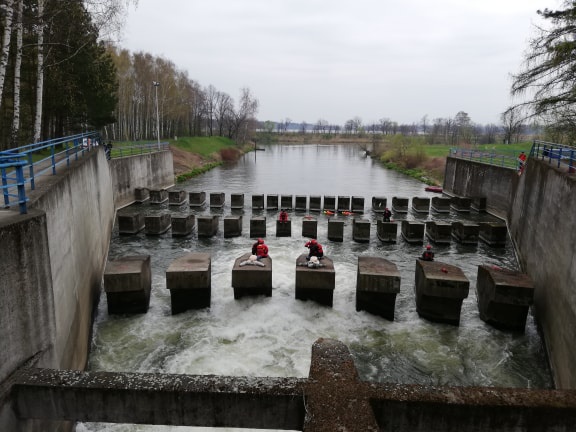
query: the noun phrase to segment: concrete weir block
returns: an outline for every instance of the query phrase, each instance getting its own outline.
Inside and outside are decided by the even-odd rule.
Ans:
[[[231,209],[243,209],[244,207],[244,194],[240,193],[233,193],[235,194],[231,194]]]
[[[266,237],[266,217],[254,217],[250,219],[250,238]]]
[[[135,196],[135,202],[138,203],[142,203],[150,199],[150,193],[148,188],[144,188],[140,187],[142,188],[135,188],[134,192]]]
[[[310,196],[309,201],[309,207],[310,211],[319,212],[322,210],[322,197],[320,196]]]
[[[456,196],[451,198],[451,208],[458,212],[470,212],[472,199],[468,197],[458,197]]]
[[[452,239],[452,224],[447,222],[445,223],[433,221],[428,221],[425,223],[426,229],[426,237],[431,241],[435,243],[450,244]]]
[[[430,209],[430,198],[426,197],[413,197],[412,200],[412,209],[414,212],[421,213],[429,213]]]
[[[282,222],[278,220],[276,220],[276,237],[291,237],[291,220],[285,221],[287,222]]]
[[[332,218],[328,220],[328,229],[327,238],[332,241],[343,242],[344,238],[344,221],[338,220]]]
[[[202,237],[206,238],[215,236],[217,234],[218,230],[219,221],[219,217],[215,215],[210,216],[197,216],[197,229],[198,237]]]
[[[204,192],[190,192],[189,195],[189,206],[192,207],[199,207],[203,206],[206,202],[206,193]]]
[[[210,193],[210,207],[213,208],[221,208],[224,206],[225,202],[225,193],[221,192],[212,192],[214,193]]]
[[[337,206],[337,210],[340,211],[350,211],[351,205],[351,200],[349,196],[338,196]]]
[[[484,321],[497,328],[519,331],[524,331],[528,312],[534,297],[534,286],[532,280],[527,274],[516,271],[485,265],[478,266],[477,283],[476,287],[480,317]]]
[[[372,197],[372,211],[379,213],[385,212],[384,211],[387,206],[387,199],[384,197]]]
[[[281,208],[288,210],[292,210],[293,208],[293,202],[294,200],[293,195],[281,195],[280,201],[281,203]]]
[[[445,323],[455,325],[459,325],[461,308],[463,300],[468,296],[469,290],[469,281],[460,268],[452,265],[436,261],[428,261],[416,260],[415,283],[416,306],[418,314],[422,317],[431,321]]]
[[[303,195],[296,195],[295,198],[295,210],[298,211],[306,211],[308,207],[307,206],[307,196]]]
[[[255,210],[260,210],[264,209],[264,195],[262,194],[258,194],[256,195],[252,195],[252,209]]]
[[[364,213],[364,197],[352,196],[351,207],[351,211],[355,213]]]
[[[324,196],[324,199],[323,210],[332,211],[336,211],[336,197],[334,196]]]
[[[302,237],[311,238],[317,239],[317,220],[312,218],[306,218],[302,220]]]
[[[431,202],[431,209],[438,213],[450,213],[451,205],[451,197],[437,196],[436,197],[432,197]]]
[[[106,294],[109,314],[126,314],[143,313],[147,312],[150,303],[151,281],[151,268],[149,255],[138,255],[134,256],[128,256],[107,262],[104,274],[104,286]]]
[[[462,222],[452,222],[452,234],[455,239],[460,243],[465,244],[477,244],[479,237],[479,224],[466,223]]]
[[[369,220],[363,219],[353,219],[353,231],[352,236],[354,241],[359,242],[366,243],[370,241],[370,232],[371,224]]]
[[[251,253],[246,253],[235,260],[232,272],[232,285],[234,292],[234,298],[238,299],[244,296],[259,295],[263,295],[268,297],[272,297],[272,258],[263,258],[258,262],[265,266],[258,265],[249,260]]]
[[[279,199],[278,195],[274,194],[271,194],[266,196],[266,209],[269,210],[277,210],[279,207]]]
[[[168,191],[169,205],[174,206],[178,206],[182,205],[187,202],[188,198],[187,192],[184,190],[175,190],[171,191]]]
[[[160,235],[166,232],[170,229],[171,225],[171,216],[168,212],[164,214],[154,215],[145,216],[145,231],[146,235]]]
[[[385,242],[395,243],[397,241],[398,225],[396,222],[383,222],[380,218],[377,222],[377,236],[380,241]]]
[[[487,198],[485,197],[472,197],[471,200],[471,208],[479,212],[486,212],[487,202]]]
[[[333,293],[335,286],[335,271],[333,261],[329,258],[325,256],[320,260],[322,266],[317,268],[311,268],[307,266],[306,254],[302,254],[297,258],[296,263],[295,294],[295,298],[299,300],[312,300],[324,305],[332,307],[333,303]]]
[[[505,247],[508,236],[508,232],[507,227],[505,223],[491,223],[488,222],[484,223],[479,223],[479,231],[478,235],[479,239],[491,246],[500,247]]]
[[[155,205],[161,204],[167,201],[168,201],[168,191],[164,189],[151,189],[150,191],[149,189],[150,197],[150,204],[157,204]]]
[[[393,197],[392,200],[392,211],[396,212],[397,213],[407,213],[408,211],[409,200],[408,198],[400,197]]]
[[[195,224],[195,217],[192,213],[187,215],[174,215],[171,217],[172,235],[174,237],[182,237],[191,234],[194,228]]]
[[[391,321],[394,320],[395,305],[396,295],[400,292],[401,276],[395,264],[383,258],[367,256],[360,256],[358,258],[356,292],[356,311],[364,310],[380,316]]]
[[[118,224],[119,234],[136,234],[145,228],[145,224],[144,215],[140,213],[135,213],[133,214],[118,215]]]
[[[211,299],[211,255],[207,253],[189,253],[173,261],[166,271],[166,288],[170,290],[172,315],[192,309],[200,309],[210,307]]]
[[[403,220],[401,226],[401,234],[405,241],[409,243],[423,243],[424,236],[424,232],[425,224],[421,222]]]
[[[241,215],[233,215],[224,217],[224,238],[238,237],[242,235],[242,229],[243,219]]]

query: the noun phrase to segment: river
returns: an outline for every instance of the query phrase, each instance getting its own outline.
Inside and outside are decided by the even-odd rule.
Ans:
[[[462,305],[460,326],[437,324],[418,317],[414,297],[415,258],[422,252],[422,245],[407,244],[399,235],[397,243],[381,243],[376,236],[376,215],[370,208],[372,196],[386,197],[390,204],[392,197],[435,196],[424,190],[424,184],[399,173],[385,169],[355,145],[272,145],[176,186],[187,191],[226,192],[226,205],[221,209],[157,206],[145,203],[123,208],[120,212],[162,212],[230,215],[230,193],[245,193],[242,237],[224,238],[222,218],[217,236],[197,239],[196,233],[184,238],[172,238],[170,231],[160,236],[146,236],[143,232],[133,236],[119,235],[116,227],[112,235],[109,259],[138,254],[151,254],[152,274],[152,291],[149,311],[145,315],[108,316],[105,293],[100,299],[88,369],[93,370],[253,376],[306,377],[309,373],[311,346],[320,337],[337,338],[349,347],[362,379],[383,382],[444,385],[552,388],[553,384],[542,343],[531,313],[523,334],[500,331],[484,323],[479,317],[475,291],[478,265],[485,264],[518,269],[512,244],[496,249],[481,242],[477,245],[463,245],[454,241],[448,246],[435,246],[436,260],[459,266],[470,281],[470,293]],[[294,299],[295,258],[306,251],[300,225],[307,212],[291,212],[292,237],[275,238],[276,211],[255,211],[254,215],[267,215],[267,242],[273,262],[273,297],[246,297],[235,301],[231,284],[231,270],[235,259],[249,250],[253,240],[249,236],[251,194],[358,196],[365,197],[365,218],[372,222],[370,243],[357,243],[352,240],[351,216],[335,216],[345,221],[344,243],[327,241],[327,216],[318,213],[318,239],[335,263],[336,283],[332,308]],[[212,296],[210,308],[171,315],[170,295],[165,282],[165,271],[173,260],[189,252],[209,252],[212,257]],[[359,255],[383,257],[395,263],[401,273],[401,291],[397,296],[394,322],[355,309],[355,294],[357,259]],[[486,213],[415,214],[393,214],[393,220],[493,221],[498,219]],[[200,428],[97,424],[79,424],[78,431],[205,431]]]

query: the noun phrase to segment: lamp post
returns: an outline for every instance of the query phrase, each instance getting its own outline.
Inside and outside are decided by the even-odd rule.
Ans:
[[[155,92],[156,112],[157,134],[157,140],[158,150],[160,150],[159,128],[159,118],[158,97],[158,88],[161,84],[157,81],[153,81],[153,85],[155,88]]]

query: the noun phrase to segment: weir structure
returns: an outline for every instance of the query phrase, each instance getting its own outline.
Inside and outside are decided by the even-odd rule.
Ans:
[[[505,219],[521,265],[534,282],[534,313],[544,335],[557,390],[401,385],[360,381],[347,348],[335,340],[319,340],[313,345],[310,373],[308,379],[284,378],[203,377],[178,375],[99,373],[82,372],[87,363],[92,315],[99,294],[116,210],[137,200],[134,188],[168,190],[174,183],[171,152],[164,150],[107,161],[103,151],[91,151],[85,158],[42,180],[42,185],[28,195],[28,213],[22,214],[16,209],[0,210],[1,263],[3,276],[0,280],[0,341],[0,431],[69,431],[74,421],[99,421],[273,428],[312,431],[494,431],[573,430],[576,419],[576,349],[576,302],[572,293],[576,270],[571,264],[576,236],[572,226],[572,215],[576,214],[576,183],[573,177],[572,155],[567,169],[562,165],[565,153],[545,147],[532,153],[520,177],[515,170],[449,156],[443,189],[447,194],[463,198],[486,197],[485,209]],[[405,201],[393,198],[394,207],[405,210]],[[319,197],[310,197],[310,207],[320,206]],[[380,209],[386,201],[372,200]],[[201,196],[191,206],[206,198]]]

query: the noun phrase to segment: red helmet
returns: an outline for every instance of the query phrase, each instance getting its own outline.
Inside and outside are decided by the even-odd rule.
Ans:
[[[264,240],[262,238],[258,238],[257,242],[258,240],[258,244],[259,242],[260,244],[264,243]]]
[[[426,248],[428,250],[430,250],[432,248],[431,245],[427,245]]]
[[[317,240],[316,239],[312,239],[311,242],[311,244],[316,244],[317,242]]]

